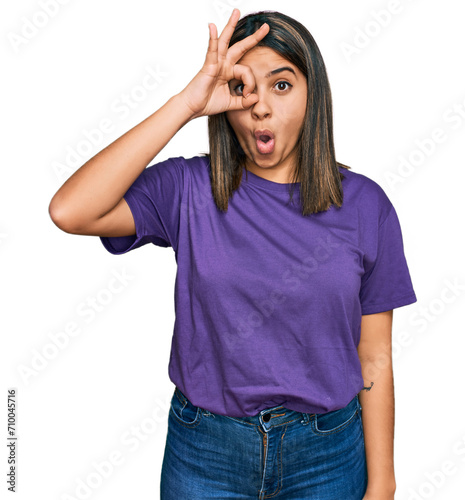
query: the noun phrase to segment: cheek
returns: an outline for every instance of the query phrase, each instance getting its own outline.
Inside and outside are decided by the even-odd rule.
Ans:
[[[249,147],[247,143],[248,129],[244,122],[243,116],[236,112],[226,112],[226,117],[233,130],[236,137],[240,145],[244,151],[248,151]]]
[[[303,116],[300,110],[297,111],[293,114],[288,114],[280,120],[281,122],[281,133],[285,135],[289,140],[295,140],[300,132],[303,122]]]
[[[246,127],[245,124],[245,119],[244,115],[240,112],[231,111],[226,113],[226,117],[234,131],[235,131],[236,135],[240,135],[243,134]]]
[[[305,117],[307,102],[296,101],[293,103],[291,103],[282,110],[280,122],[283,124],[283,128],[286,134],[293,137],[299,134]]]

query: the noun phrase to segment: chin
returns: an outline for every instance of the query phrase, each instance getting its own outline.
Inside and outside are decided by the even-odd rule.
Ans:
[[[280,164],[275,161],[271,162],[271,158],[269,161],[265,161],[263,160],[258,162],[251,162],[254,167],[265,170],[272,169],[278,165],[278,164]]]

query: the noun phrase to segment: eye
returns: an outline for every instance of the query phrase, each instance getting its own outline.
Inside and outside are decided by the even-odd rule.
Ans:
[[[293,85],[286,81],[280,81],[275,84],[275,87],[281,92],[285,92],[291,88],[292,86]],[[241,83],[233,87],[233,89],[234,93],[238,95],[242,95],[244,85],[245,84]]]
[[[243,90],[244,84],[242,83],[239,84],[233,87],[233,91],[237,94],[239,94],[241,95]],[[241,88],[239,92],[239,87],[241,87]]]
[[[283,91],[285,91],[292,87],[292,86],[289,82],[285,81],[278,81],[275,86],[278,87],[278,90]],[[283,87],[283,86],[288,86],[284,88]]]

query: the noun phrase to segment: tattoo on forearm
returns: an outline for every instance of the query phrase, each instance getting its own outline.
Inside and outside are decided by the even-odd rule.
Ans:
[[[369,387],[363,387],[362,391],[363,390],[370,391],[372,387],[374,384],[374,382],[371,382],[371,386]]]

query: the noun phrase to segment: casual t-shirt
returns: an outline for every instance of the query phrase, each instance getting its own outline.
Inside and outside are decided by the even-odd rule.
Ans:
[[[272,182],[244,169],[241,184],[230,199],[227,213],[221,212],[214,203],[209,176],[209,160],[205,155],[191,158],[177,157],[148,166],[124,195],[134,217],[136,235],[120,237],[100,237],[104,247],[113,254],[122,254],[148,243],[173,248],[177,265],[175,287],[175,318],[168,371],[170,379],[195,405],[218,414],[238,417],[255,415],[263,409],[280,405],[299,412],[323,413],[344,407],[364,386],[357,349],[361,331],[361,316],[385,311],[417,302],[405,256],[400,224],[394,207],[381,187],[364,175],[339,167],[345,177],[342,181],[344,200],[342,206],[307,216],[301,214],[298,182],[291,203],[287,184]]]

